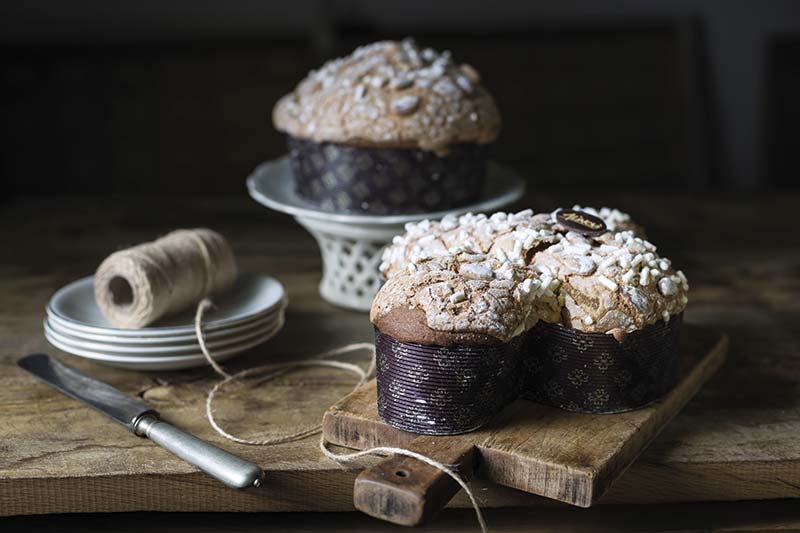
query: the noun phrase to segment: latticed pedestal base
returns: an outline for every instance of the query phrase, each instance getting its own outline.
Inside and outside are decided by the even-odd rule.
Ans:
[[[378,226],[347,224],[301,217],[296,217],[297,221],[313,235],[319,244],[323,262],[323,274],[320,286],[320,295],[333,304],[357,310],[369,310],[375,295],[380,287],[382,282],[378,269],[384,247],[390,242],[393,236],[403,232],[403,224]]]

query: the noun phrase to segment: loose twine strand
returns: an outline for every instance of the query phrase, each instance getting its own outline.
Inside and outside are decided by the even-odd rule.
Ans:
[[[321,424],[314,425],[293,433],[265,439],[248,439],[234,435],[223,429],[214,416],[213,402],[218,393],[228,384],[250,376],[264,374],[261,384],[299,368],[308,367],[327,367],[348,371],[358,376],[359,380],[352,391],[357,389],[371,378],[375,370],[374,344],[370,343],[352,343],[317,354],[304,361],[262,365],[231,374],[224,370],[211,353],[205,341],[203,326],[205,313],[215,305],[205,297],[198,305],[195,317],[195,332],[202,352],[209,365],[223,378],[210,391],[206,399],[206,415],[212,428],[224,438],[241,444],[266,446],[295,441],[321,432]],[[337,454],[329,449],[328,444],[323,435],[320,440],[320,449],[325,456],[340,465],[356,461],[360,458],[368,456],[386,456],[394,454],[410,457],[418,460],[443,472],[455,481],[467,495],[475,511],[482,533],[488,533],[488,528],[477,500],[472,490],[453,465],[447,465],[425,455],[403,448],[380,446],[357,452]],[[356,364],[326,358],[358,350],[367,350],[371,353],[370,363],[366,371]]]

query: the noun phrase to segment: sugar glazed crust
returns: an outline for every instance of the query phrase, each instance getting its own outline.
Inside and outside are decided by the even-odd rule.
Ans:
[[[479,74],[471,65],[454,63],[448,50],[440,53],[428,48],[420,48],[411,38],[400,41],[382,41],[358,48],[351,55],[328,62],[301,81],[293,92],[280,99],[273,109],[273,123],[278,130],[299,138],[316,141],[391,148],[417,148],[445,155],[452,143],[491,143],[498,135],[501,124],[500,116],[493,98],[481,84]]]
[[[674,269],[669,259],[658,256],[654,245],[640,236],[640,230],[627,215],[616,210],[581,208],[584,212],[595,214],[605,221],[608,231],[597,236],[587,237],[562,227],[551,213],[535,214],[530,210],[509,214],[449,216],[438,222],[425,221],[407,225],[405,235],[397,237],[384,253],[381,269],[388,280],[373,302],[371,319],[378,328],[390,335],[397,329],[397,316],[405,317],[402,342],[445,341],[449,346],[454,335],[484,335],[504,343],[534,326],[538,321],[559,322],[585,332],[613,334],[620,341],[626,334],[682,312],[687,302],[688,283],[683,272]]]

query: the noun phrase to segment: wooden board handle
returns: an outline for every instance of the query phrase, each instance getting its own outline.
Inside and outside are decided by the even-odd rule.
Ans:
[[[396,524],[408,526],[418,525],[431,518],[446,505],[459,490],[459,486],[450,476],[438,469],[411,457],[395,455],[385,459],[376,465],[361,472],[354,483],[354,504],[357,509],[371,516]],[[460,475],[467,479],[473,474],[476,451],[473,441],[466,436],[439,437],[421,436],[414,440],[406,449],[419,453],[447,465],[454,465]]]

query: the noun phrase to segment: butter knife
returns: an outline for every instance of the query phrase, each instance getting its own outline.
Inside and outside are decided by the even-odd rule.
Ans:
[[[17,365],[65,394],[101,412],[139,436],[147,438],[231,487],[241,489],[260,486],[265,473],[259,466],[236,456],[160,420],[158,412],[142,402],[132,398],[108,384],[94,378],[45,354],[32,354],[18,360]]]

